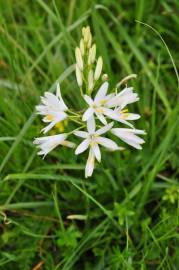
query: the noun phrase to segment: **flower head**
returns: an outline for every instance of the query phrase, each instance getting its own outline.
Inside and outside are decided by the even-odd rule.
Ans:
[[[108,86],[108,82],[104,82],[99,89],[94,99],[94,100],[90,97],[86,95],[83,96],[85,100],[89,106],[89,108],[84,112],[82,120],[86,121],[95,114],[100,121],[104,124],[107,124],[107,120],[106,120],[105,116],[109,118],[126,124],[130,126],[132,126],[131,124],[124,120],[135,120],[139,118],[140,116],[136,114],[125,114],[122,110],[126,105],[134,102],[138,100],[138,95],[135,93],[133,93],[133,88],[127,88],[117,94],[113,93],[114,94],[109,94],[107,95]],[[115,107],[114,111],[112,108],[114,108]]]
[[[85,171],[85,175],[86,177],[91,176],[94,168],[94,165],[95,157],[99,163],[101,160],[101,154],[100,150],[99,145],[101,145],[107,148],[112,151],[121,149],[115,142],[108,138],[101,136],[101,135],[105,133],[111,129],[113,125],[113,123],[108,124],[100,129],[96,130],[94,118],[92,116],[87,122],[87,132],[83,131],[75,131],[74,133],[75,135],[84,139],[78,146],[76,149],[75,154],[77,155],[82,153],[89,148],[90,148],[89,154],[87,162]]]
[[[140,118],[139,114],[129,112],[126,106],[139,100],[138,94],[134,92],[133,88],[127,86],[127,82],[131,79],[136,78],[137,74],[132,74],[128,75],[117,84],[111,93],[107,94],[109,85],[108,81],[109,77],[107,73],[103,73],[103,59],[101,55],[98,58],[96,45],[93,41],[91,31],[89,26],[82,28],[82,35],[79,46],[75,48],[75,68],[77,84],[79,88],[81,96],[85,101],[87,105],[86,109],[81,108],[76,111],[70,108],[68,109],[62,98],[59,84],[57,84],[56,95],[46,91],[45,94],[41,99],[41,104],[36,107],[37,113],[43,116],[42,121],[49,124],[41,130],[46,134],[50,129],[54,128],[51,132],[53,136],[48,136],[34,139],[34,142],[40,150],[37,154],[45,156],[58,145],[70,147],[75,147],[74,143],[68,141],[67,136],[75,135],[84,139],[77,147],[75,151],[76,155],[80,154],[89,149],[85,172],[85,177],[91,176],[93,172],[95,164],[95,160],[101,162],[101,153],[100,146],[103,146],[109,150],[122,150],[123,148],[119,146],[113,141],[102,134],[110,132],[115,135],[123,141],[137,149],[142,149],[143,139],[138,136],[146,133],[142,130],[135,129],[131,122]],[[64,131],[66,125],[68,125],[69,133],[56,134]],[[120,93],[117,89],[122,86],[124,83],[126,86]],[[120,127],[120,124],[126,125],[131,128],[126,128]],[[104,126],[96,129],[96,123]],[[69,129],[75,125],[78,125],[72,130]],[[75,100],[76,105],[81,103]],[[106,122],[112,119],[114,122]],[[115,129],[113,125],[115,121]],[[83,130],[85,127],[86,131]]]
[[[48,125],[44,128],[42,130],[44,134],[46,133],[52,128],[59,122],[62,121],[67,118],[67,114],[65,111],[68,109],[63,100],[61,94],[60,90],[60,86],[61,85],[57,84],[56,95],[53,94],[49,92],[45,92],[45,96],[40,98],[42,103],[41,105],[36,106],[37,113],[44,116],[42,120],[46,123],[51,123]]]

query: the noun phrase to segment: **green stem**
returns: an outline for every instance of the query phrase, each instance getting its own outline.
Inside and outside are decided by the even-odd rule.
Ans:
[[[82,98],[84,94],[83,95],[83,91],[82,87],[80,87],[80,91]]]
[[[74,133],[74,132],[79,130],[85,127],[87,125],[82,125],[84,126],[79,127],[68,133],[66,134],[70,135]]]

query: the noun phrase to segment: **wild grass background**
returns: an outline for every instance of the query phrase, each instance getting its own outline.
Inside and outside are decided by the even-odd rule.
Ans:
[[[178,81],[176,71],[179,65],[179,0],[173,0],[135,0],[118,1],[114,0],[99,1],[55,0],[37,0],[33,1],[23,0],[0,0],[0,210],[0,269],[15,270],[61,269],[128,270],[179,269],[179,186],[178,182],[179,166],[179,128]],[[111,87],[125,76],[136,72],[139,78],[131,82],[140,96],[140,101],[129,108],[142,115],[136,126],[146,130],[145,144],[141,152],[126,146],[125,152],[110,154],[104,150],[102,164],[98,165],[92,178],[84,179],[85,156],[76,157],[71,150],[59,147],[43,160],[36,155],[36,150],[32,142],[34,138],[39,136],[42,123],[34,113],[34,106],[38,104],[40,95],[47,90],[54,91],[57,79],[61,82],[63,96],[68,103],[76,109],[81,105],[74,70],[74,50],[80,39],[82,26],[90,24],[98,54],[104,57],[104,69],[109,75]],[[80,215],[81,220],[68,220],[67,215]],[[169,48],[175,64],[160,37],[160,32]],[[139,24],[136,20],[142,21],[155,28],[158,32],[153,31],[149,26]]]

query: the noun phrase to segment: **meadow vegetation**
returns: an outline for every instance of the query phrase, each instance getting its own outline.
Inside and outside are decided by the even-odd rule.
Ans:
[[[66,270],[79,269],[92,270],[179,270],[179,186],[178,182],[179,170],[179,107],[178,103],[179,79],[177,71],[179,64],[179,0],[157,0],[131,0],[121,1],[111,0],[95,1],[85,0],[81,1],[73,0],[37,0],[33,1],[23,0],[0,0],[0,191],[0,269],[15,270],[61,269]],[[35,108],[45,90],[55,92],[56,82],[60,82],[64,99],[76,110],[83,105],[75,77],[75,56],[74,51],[81,37],[81,27],[90,25],[97,48],[98,55],[102,55],[104,62],[104,70],[108,74],[111,88],[127,75],[135,73],[139,76],[130,82],[140,97],[140,101],[130,105],[131,110],[143,116],[137,123],[137,128],[146,130],[145,143],[142,150],[138,151],[125,144],[125,151],[110,153],[104,150],[102,164],[97,164],[95,172],[91,178],[84,179],[84,169],[87,157],[87,153],[82,156],[76,156],[69,149],[57,148],[44,159],[38,156],[33,141],[43,127],[41,120],[35,113]]]

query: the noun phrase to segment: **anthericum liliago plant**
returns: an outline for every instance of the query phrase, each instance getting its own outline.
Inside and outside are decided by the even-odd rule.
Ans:
[[[41,99],[41,104],[36,107],[37,113],[43,116],[43,122],[47,124],[42,130],[45,135],[51,130],[68,120],[76,123],[77,128],[69,132],[36,138],[34,142],[40,150],[38,154],[45,157],[48,153],[59,145],[68,147],[75,148],[75,154],[78,155],[89,149],[89,152],[86,164],[85,173],[85,177],[91,176],[93,172],[95,164],[95,160],[101,162],[101,155],[100,146],[104,147],[111,151],[118,151],[124,149],[118,146],[115,142],[107,137],[107,134],[111,133],[129,145],[137,149],[142,149],[141,145],[145,141],[138,136],[146,134],[143,130],[135,129],[129,120],[136,120],[140,118],[140,114],[129,113],[126,106],[139,100],[138,94],[134,92],[133,87],[127,87],[127,80],[137,77],[134,73],[126,77],[117,84],[113,92],[108,93],[109,86],[108,79],[108,75],[102,73],[103,65],[103,60],[101,56],[96,59],[96,44],[92,44],[92,37],[90,27],[82,27],[82,36],[79,47],[75,48],[76,66],[76,79],[80,90],[81,96],[85,100],[86,105],[82,113],[68,108],[62,97],[59,83],[57,83],[56,90],[56,95],[46,91],[44,95]],[[81,138],[82,142],[76,147],[75,144],[67,139],[73,135]],[[122,91],[118,92],[119,87],[125,83],[125,87]],[[121,124],[125,124],[128,128],[120,127]]]

